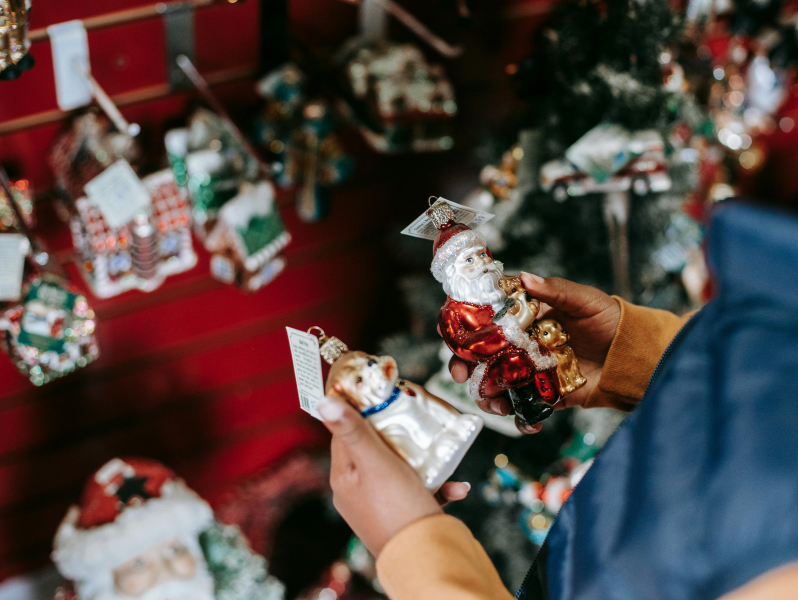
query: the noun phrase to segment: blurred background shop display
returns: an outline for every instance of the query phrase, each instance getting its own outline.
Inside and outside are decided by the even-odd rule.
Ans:
[[[570,278],[645,305],[683,313],[710,300],[714,290],[702,253],[703,228],[715,202],[739,194],[773,205],[794,204],[798,195],[797,8],[790,2],[467,0],[101,0],[89,3],[0,0],[0,445],[0,599],[70,597],[82,593],[60,577],[49,557],[59,524],[98,469],[120,457],[142,456],[166,466],[211,507],[220,527],[209,534],[223,554],[204,550],[209,566],[237,561],[252,586],[276,579],[286,599],[380,598],[372,559],[332,508],[326,481],[327,430],[300,409],[284,327],[320,326],[356,347],[395,356],[402,374],[467,412],[478,409],[445,369],[449,357],[435,329],[443,292],[429,273],[430,245],[399,233],[436,195],[497,215],[480,229],[507,270]],[[446,509],[465,521],[485,547],[509,589],[516,589],[560,506],[623,416],[613,410],[557,412],[536,436],[520,437],[507,419],[492,416],[455,476],[473,484],[469,498]],[[247,588],[222,568],[213,575],[235,597]]]

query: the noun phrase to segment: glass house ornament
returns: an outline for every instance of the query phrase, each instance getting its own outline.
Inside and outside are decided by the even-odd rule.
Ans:
[[[211,274],[218,280],[236,285],[249,292],[254,292],[270,282],[284,269],[286,262],[280,254],[292,238],[285,228],[275,201],[273,185],[269,182],[262,181],[257,184],[242,184],[239,194],[220,209],[205,242],[206,247],[211,253]]]
[[[111,297],[133,289],[149,292],[159,287],[169,275],[186,271],[194,267],[197,261],[191,238],[191,210],[185,194],[176,184],[174,174],[168,168],[143,178],[141,182],[149,195],[149,200],[144,209],[120,226],[113,226],[100,208],[89,197],[83,196],[75,200],[75,210],[70,222],[70,226],[81,272],[95,295],[101,298]]]
[[[348,55],[345,68],[345,76],[352,94],[358,100],[366,102],[374,122],[380,126],[379,131],[361,125],[361,131],[368,143],[377,151],[386,153],[443,151],[453,147],[452,124],[458,109],[453,86],[440,65],[428,63],[420,49],[415,45],[378,42],[361,45]]]

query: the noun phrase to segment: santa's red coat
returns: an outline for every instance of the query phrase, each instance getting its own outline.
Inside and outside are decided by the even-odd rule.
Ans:
[[[469,364],[469,376],[480,361],[488,364],[480,385],[480,396],[484,398],[492,398],[503,394],[506,390],[518,388],[535,383],[546,401],[554,404],[559,398],[556,382],[556,367],[538,372],[535,363],[526,350],[516,346],[505,337],[502,327],[493,322],[495,313],[491,305],[477,305],[447,298],[439,314],[439,322],[441,333],[447,345],[453,353]],[[541,346],[541,353],[548,353]]]

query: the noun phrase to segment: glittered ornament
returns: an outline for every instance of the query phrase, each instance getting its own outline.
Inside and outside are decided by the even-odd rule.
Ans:
[[[206,237],[211,227],[210,223],[221,206],[238,194],[239,185],[243,182],[256,182],[260,176],[258,162],[239,141],[237,136],[219,115],[205,108],[199,108],[191,114],[187,127],[170,130],[164,135],[167,154],[178,184],[188,190],[196,231],[201,240]]]
[[[34,227],[35,223],[33,192],[28,180],[21,179],[19,180],[10,182],[10,188],[13,198],[9,200],[4,189],[0,187],[0,233],[22,231],[17,216],[17,212],[11,202],[12,200],[16,205],[17,209],[21,214],[24,221],[24,226],[28,229]]]
[[[329,213],[332,188],[346,179],[352,173],[353,163],[352,158],[345,154],[335,132],[335,120],[331,109],[325,100],[317,98],[308,98],[304,91],[305,77],[295,65],[287,64],[266,76],[257,86],[258,93],[266,100],[261,115],[255,122],[255,137],[266,149],[276,184],[284,188],[294,188],[297,212],[303,221],[316,222]]]
[[[97,108],[92,107],[74,117],[55,141],[50,151],[49,160],[56,180],[56,184],[62,196],[69,201],[73,202],[84,195],[84,185],[99,175],[109,167],[121,159],[135,165],[140,155],[140,149],[134,138],[125,133],[117,132],[108,118],[100,113]]]
[[[33,67],[35,62],[33,58],[29,53],[31,43],[28,37],[29,14],[31,10],[31,0],[0,0],[0,80],[9,80],[18,78],[23,72]]]
[[[191,211],[186,194],[177,187],[172,171],[164,170],[141,179],[147,198],[142,210],[121,225],[112,225],[105,211],[88,197],[80,197],[75,202],[70,224],[80,269],[95,295],[101,298],[111,297],[132,289],[151,291],[159,287],[168,276],[194,268],[197,261],[191,238]]]
[[[205,242],[206,247],[211,253],[211,275],[221,281],[234,284],[247,291],[255,291],[273,280],[285,267],[285,260],[279,254],[292,238],[285,228],[276,205],[272,183],[262,181],[256,184],[243,184],[238,195],[226,203],[217,213]]]
[[[284,600],[284,586],[268,573],[266,559],[252,551],[238,527],[217,522],[210,506],[169,469],[156,461],[147,458],[126,457],[111,459],[96,472],[85,485],[80,504],[71,506],[55,534],[52,559],[59,571],[68,581],[56,594],[55,598],[86,600],[99,597],[191,598],[197,600]]]
[[[96,322],[94,312],[89,306],[86,298],[74,287],[53,274],[35,275],[23,288],[23,299],[19,304],[5,310],[0,317],[0,332],[2,336],[2,346],[20,371],[38,386],[85,366],[97,358],[99,352],[95,337]]]
[[[520,279],[505,276],[502,264],[494,260],[485,241],[478,231],[456,222],[454,214],[446,200],[439,199],[426,213],[438,231],[433,244],[432,274],[442,284],[447,297],[438,318],[440,332],[450,350],[469,365],[469,392],[477,402],[485,402],[495,398],[509,396],[519,424],[533,425],[547,418],[563,397],[558,380],[558,359],[540,342],[533,329],[540,304],[528,297]]]
[[[366,140],[375,150],[388,153],[409,151],[422,152],[448,150],[453,146],[452,123],[458,109],[453,87],[441,65],[428,63],[420,49],[410,44],[375,43],[359,46],[346,60],[345,74],[354,97],[367,103],[373,119],[381,128],[376,131],[362,125],[361,130]]]
[[[387,443],[414,469],[428,489],[437,490],[452,474],[477,436],[483,425],[482,419],[474,415],[462,415],[448,404],[418,385],[399,378],[395,360],[388,356],[372,356],[360,351],[350,351],[340,339],[326,335],[319,329],[320,354],[331,366],[325,388],[325,394],[334,394],[349,402],[365,417]]]

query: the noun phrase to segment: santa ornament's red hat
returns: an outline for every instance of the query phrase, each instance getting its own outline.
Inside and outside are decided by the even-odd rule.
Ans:
[[[86,483],[80,505],[70,507],[56,534],[52,558],[62,575],[76,583],[96,578],[99,573],[107,572],[152,546],[172,538],[196,537],[211,524],[213,517],[211,507],[169,469],[156,461],[140,458],[116,458],[103,465]]]
[[[485,247],[487,253],[490,254],[483,236],[466,225],[456,222],[456,216],[447,202],[439,199],[426,213],[430,218],[438,231],[433,244],[433,258],[431,271],[436,280],[442,283],[445,278],[446,267],[453,263],[462,251],[468,248],[479,247]]]

